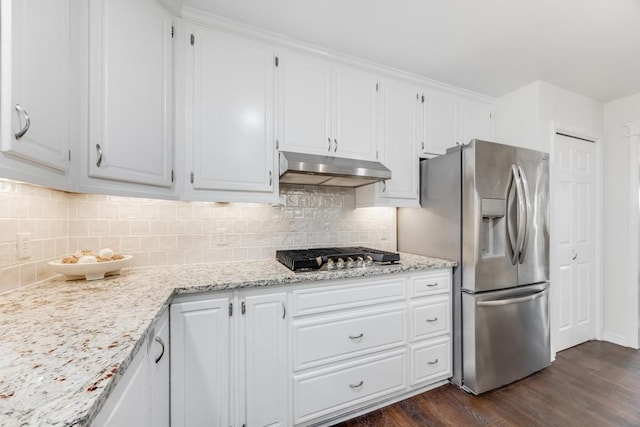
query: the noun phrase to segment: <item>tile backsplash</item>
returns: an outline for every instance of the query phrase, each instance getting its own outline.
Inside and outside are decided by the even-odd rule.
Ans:
[[[145,266],[269,259],[273,259],[278,249],[330,246],[362,245],[387,250],[396,250],[396,212],[394,208],[355,208],[355,191],[347,188],[303,186],[281,186],[279,205],[172,201],[62,192],[21,183],[0,181],[0,292],[46,279],[52,275],[47,262],[79,249],[98,249],[108,247],[118,252],[133,254],[132,266]],[[30,232],[31,258],[17,260],[16,233]],[[226,245],[220,244],[219,234],[226,234]]]

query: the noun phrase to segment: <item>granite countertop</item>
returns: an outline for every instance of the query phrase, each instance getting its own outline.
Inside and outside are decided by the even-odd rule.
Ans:
[[[450,261],[401,253],[401,264],[349,270],[299,273],[292,272],[274,260],[129,269],[122,270],[122,274],[95,281],[66,281],[60,276],[39,284],[0,295],[0,426],[44,425],[59,426],[88,425],[97,413],[157,320],[167,309],[173,295],[249,287],[284,285],[344,278],[408,272],[452,267],[456,264]]]

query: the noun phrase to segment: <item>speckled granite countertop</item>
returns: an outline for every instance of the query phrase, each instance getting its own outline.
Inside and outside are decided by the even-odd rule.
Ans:
[[[0,426],[59,426],[88,425],[95,416],[157,319],[167,308],[173,295],[248,287],[284,285],[325,280],[407,272],[452,267],[455,262],[401,253],[401,264],[330,272],[293,273],[275,261],[262,261],[235,263],[204,264],[124,270],[121,275],[95,281],[66,281],[61,277],[30,287],[0,295]]]

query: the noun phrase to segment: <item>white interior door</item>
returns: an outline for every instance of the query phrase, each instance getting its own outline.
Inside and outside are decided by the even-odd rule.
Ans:
[[[554,252],[552,256],[552,300],[556,308],[556,332],[555,352],[595,338],[595,280],[594,276],[595,232],[595,143],[563,135],[556,134],[553,164],[552,201],[552,241]]]

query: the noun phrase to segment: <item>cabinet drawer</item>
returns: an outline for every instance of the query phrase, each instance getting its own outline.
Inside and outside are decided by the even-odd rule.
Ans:
[[[430,273],[411,278],[410,293],[410,297],[419,297],[448,292],[451,287],[451,274],[447,271],[445,272]]]
[[[448,298],[440,298],[438,299],[430,299],[428,304],[411,305],[411,341],[421,339],[429,338],[439,334],[448,333],[450,329],[450,317],[449,302]]]
[[[294,376],[293,385],[294,407],[294,424],[300,423],[329,414],[334,415],[343,410],[347,409],[351,410],[358,405],[405,388],[406,356],[404,350],[380,356],[367,358],[334,368],[315,373],[302,376]]]
[[[368,351],[386,349],[404,344],[405,335],[405,308],[396,306],[383,310],[362,310],[339,316],[325,317],[311,321],[294,322],[293,329],[294,370],[303,369],[361,354]]]
[[[293,316],[305,315],[356,307],[360,307],[372,304],[399,300],[404,299],[406,279],[402,278],[369,281],[360,283],[330,286],[312,289],[293,290]]]
[[[451,377],[451,340],[448,338],[433,340],[423,344],[417,345],[411,347],[411,385],[433,382]]]

